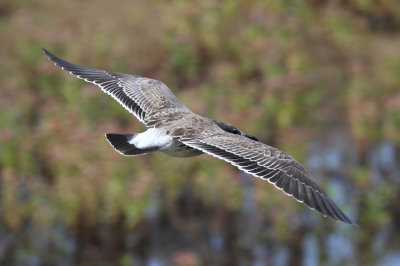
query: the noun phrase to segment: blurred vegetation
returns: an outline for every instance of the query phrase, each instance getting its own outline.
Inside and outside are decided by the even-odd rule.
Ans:
[[[0,231],[4,238],[0,242],[0,265],[28,264],[38,260],[40,265],[141,265],[153,254],[177,265],[230,265],[240,261],[248,265],[257,255],[245,245],[268,245],[272,255],[277,246],[288,247],[291,255],[288,263],[292,264],[302,257],[302,238],[309,232],[316,231],[318,244],[322,246],[327,235],[337,230],[352,240],[357,264],[370,265],[377,263],[383,250],[397,249],[400,219],[399,168],[380,169],[385,181],[377,183],[369,156],[385,141],[392,142],[398,155],[400,143],[400,2],[394,0],[378,1],[359,0],[339,1],[262,0],[144,1],[80,1],[20,0],[16,1],[0,1],[0,63]],[[248,218],[243,206],[247,194],[239,171],[223,162],[204,156],[193,158],[170,158],[161,153],[127,159],[113,151],[104,139],[106,132],[139,132],[145,129],[116,102],[93,86],[71,77],[52,65],[41,52],[41,46],[72,62],[97,68],[140,75],[164,81],[187,107],[200,114],[233,124],[269,144],[281,148],[304,164],[308,155],[307,144],[314,139],[328,139],[344,132],[353,143],[357,162],[355,166],[343,159],[339,182],[346,185],[348,195],[339,204],[348,212],[356,205],[354,215],[362,230],[347,227],[325,219],[282,194],[266,182],[254,179],[251,189],[256,208]],[[224,250],[210,254],[204,236],[219,231],[224,237]],[[389,230],[391,236],[384,248],[374,245],[375,236],[383,230]],[[321,250],[317,262],[336,265],[355,261],[329,262],[329,256]],[[320,171],[319,183],[328,189],[328,173]],[[251,217],[258,221],[257,231],[252,231]],[[308,223],[309,218],[318,220],[315,226]]]

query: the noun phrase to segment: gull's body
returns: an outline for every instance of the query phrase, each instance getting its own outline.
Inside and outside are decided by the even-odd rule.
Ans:
[[[335,204],[312,178],[308,171],[304,168],[288,154],[275,148],[259,142],[255,137],[245,134],[233,126],[198,115],[192,112],[177,99],[165,84],[159,81],[142,77],[99,70],[76,65],[59,58],[44,49],[44,51],[52,61],[79,78],[97,85],[105,92],[110,95],[148,127],[146,132],[135,134],[106,134],[106,138],[114,149],[123,155],[130,156],[144,154],[155,151],[160,151],[172,156],[183,157],[194,156],[206,153],[229,162],[245,172],[268,181],[287,194],[304,203],[309,207],[320,212],[325,216],[350,224],[354,224]]]

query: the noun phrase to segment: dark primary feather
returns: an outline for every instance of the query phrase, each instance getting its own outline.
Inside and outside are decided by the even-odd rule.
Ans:
[[[181,113],[186,112],[190,112],[173,94],[165,84],[160,81],[143,77],[100,70],[77,65],[66,61],[56,56],[43,48],[44,53],[57,65],[68,71],[79,78],[97,85],[105,92],[110,95],[128,110],[132,113],[142,122],[149,126],[153,125],[159,121],[167,118],[178,111]]]
[[[144,122],[146,115],[142,108],[132,99],[124,92],[123,87],[119,86],[120,81],[119,74],[91,68],[86,67],[74,64],[66,61],[56,56],[45,49],[43,49],[44,53],[58,66],[62,67],[62,69],[68,71],[79,78],[84,79],[85,81],[93,83],[101,87],[103,91],[109,94],[114,98],[129,111],[135,115],[141,122]]]
[[[245,172],[266,180],[273,184],[288,195],[293,197],[299,201],[304,203],[309,207],[318,211],[324,215],[345,223],[355,225],[337,206],[327,195],[317,183],[313,181],[311,175],[300,164],[287,154],[279,150],[264,144],[254,141],[242,136],[233,134],[221,133],[221,136],[214,135],[200,139],[194,139],[183,141],[187,145],[229,162]]]

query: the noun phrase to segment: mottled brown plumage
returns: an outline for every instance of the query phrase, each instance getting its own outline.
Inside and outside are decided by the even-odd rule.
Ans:
[[[268,181],[287,194],[304,203],[311,208],[315,209],[324,215],[349,224],[354,224],[335,204],[312,178],[309,172],[288,154],[275,148],[259,142],[255,137],[248,135],[231,125],[194,114],[177,99],[165,84],[160,81],[131,75],[104,71],[72,64],[44,50],[51,60],[61,67],[77,77],[97,85],[105,92],[115,99],[149,128],[146,132],[138,134],[106,134],[107,139],[114,148],[122,154],[127,156],[144,154],[158,150],[172,156],[196,156],[203,152],[224,160],[250,174]]]

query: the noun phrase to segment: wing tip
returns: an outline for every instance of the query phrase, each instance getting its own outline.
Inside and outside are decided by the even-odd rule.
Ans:
[[[344,217],[347,219],[335,219],[336,221],[345,223],[346,224],[357,227],[358,228],[360,228],[360,226],[356,223],[351,220],[351,219],[346,216]]]
[[[50,52],[49,51],[43,47],[41,47],[42,51],[46,54]]]
[[[49,51],[43,47],[41,47],[43,53],[49,57],[50,60],[51,58],[51,60],[56,57],[56,56]]]
[[[357,224],[350,219],[329,197],[326,197],[324,201],[328,208],[328,210],[327,215],[337,221],[338,221],[354,226],[359,227],[358,224]]]
[[[340,220],[345,223],[356,227],[358,228],[361,227],[346,215],[344,213],[344,217],[346,218],[345,222],[344,220]]]
[[[63,67],[61,68],[65,69],[63,68],[65,63],[67,63],[66,61],[60,58],[53,54],[49,51],[43,47],[41,47],[41,48],[43,52],[48,58],[50,61],[55,62],[53,63],[57,66]]]

